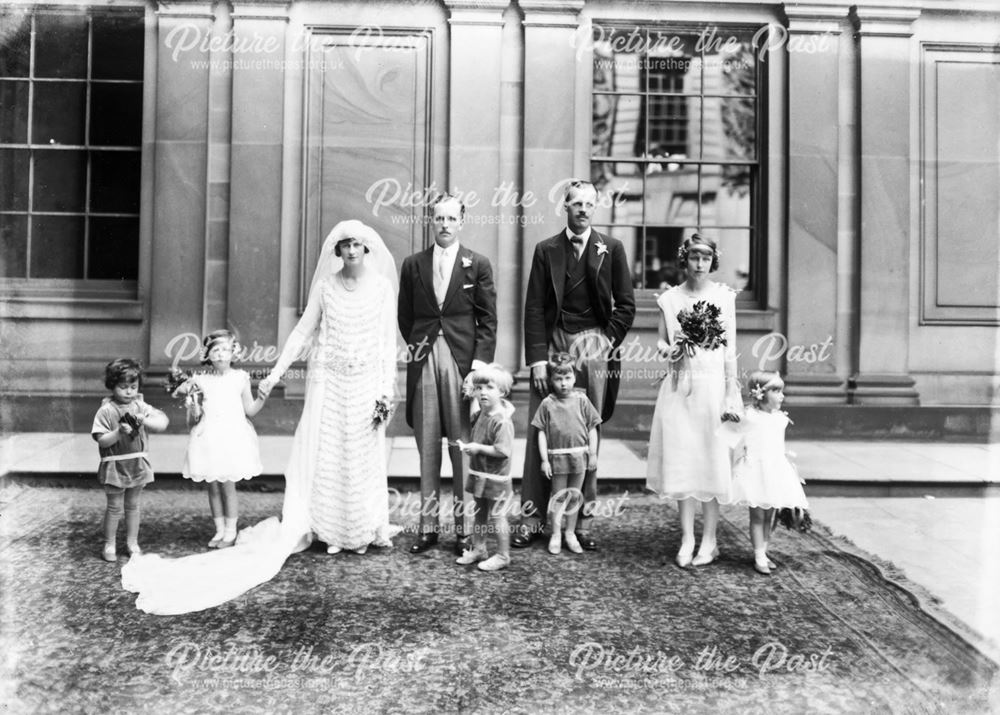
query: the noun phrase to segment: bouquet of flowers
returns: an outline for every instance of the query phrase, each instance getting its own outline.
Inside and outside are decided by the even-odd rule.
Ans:
[[[772,522],[772,529],[778,524],[782,524],[785,528],[802,532],[807,532],[811,530],[812,526],[812,521],[808,510],[796,507],[797,508],[787,508],[775,509]]]
[[[143,422],[142,418],[130,412],[125,412],[120,419],[118,423],[128,425],[133,435],[137,433]]]
[[[376,400],[372,419],[374,428],[377,428],[389,421],[393,412],[393,403],[387,396],[383,396]]]
[[[709,352],[727,344],[724,330],[719,319],[721,308],[705,300],[696,302],[692,308],[681,310],[677,316],[681,329],[677,339],[675,350],[675,358],[679,358],[685,355],[694,356],[696,347]]]
[[[203,408],[204,394],[196,384],[190,381],[194,375],[189,371],[182,371],[178,368],[172,368],[164,381],[164,390],[172,396],[176,396],[177,391],[188,382],[184,396],[183,403],[187,410],[187,423],[190,428],[199,423],[203,416]]]

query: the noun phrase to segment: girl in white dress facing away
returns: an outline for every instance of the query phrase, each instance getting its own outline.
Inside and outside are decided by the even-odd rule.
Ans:
[[[761,371],[751,374],[748,384],[751,403],[739,427],[731,425],[726,428],[739,434],[741,439],[736,448],[733,470],[733,502],[749,506],[750,536],[754,554],[754,569],[767,576],[776,565],[766,555],[776,509],[806,510],[808,504],[798,473],[788,458],[785,449],[785,430],[790,421],[786,413],[782,411],[784,383],[778,373]]]
[[[727,446],[719,430],[723,420],[739,421],[742,408],[736,370],[735,291],[708,278],[718,267],[718,252],[715,240],[694,234],[683,241],[678,256],[688,275],[685,282],[664,292],[657,301],[660,311],[658,348],[661,356],[668,360],[668,370],[659,390],[652,423],[646,486],[665,499],[677,499],[682,537],[675,561],[680,567],[709,565],[718,555],[716,535],[720,504],[730,502],[731,468]],[[698,501],[702,503],[703,529],[700,546],[695,556],[695,512]]]
[[[215,532],[208,544],[209,548],[225,548],[233,545],[236,540],[238,513],[237,482],[261,475],[262,467],[257,435],[248,418],[256,415],[264,405],[266,395],[259,393],[256,399],[252,397],[250,375],[246,372],[231,366],[238,347],[236,337],[230,330],[221,329],[210,333],[203,338],[202,363],[211,366],[211,371],[195,374],[174,391],[175,396],[186,395],[196,391],[201,393],[201,418],[191,426],[189,442],[182,471],[184,477],[193,481],[206,483]]]

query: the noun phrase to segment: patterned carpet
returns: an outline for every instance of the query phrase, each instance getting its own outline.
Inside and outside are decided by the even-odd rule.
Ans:
[[[771,552],[780,567],[770,579],[751,571],[743,509],[725,510],[720,532],[721,559],[704,569],[682,571],[667,562],[678,540],[673,509],[649,497],[628,499],[624,513],[596,520],[594,531],[603,548],[594,554],[550,556],[541,545],[515,552],[511,568],[491,575],[455,565],[450,551],[439,547],[417,557],[406,553],[413,533],[399,535],[394,549],[330,556],[318,549],[291,557],[276,579],[219,608],[186,616],[158,617],[140,613],[120,584],[120,567],[99,560],[99,524],[105,500],[100,490],[12,486],[3,496],[0,547],[2,569],[0,697],[4,712],[409,712],[547,712],[931,713],[988,712],[996,702],[997,666],[932,615],[933,608],[893,582],[853,548],[823,534],[778,533]],[[145,493],[142,542],[147,551],[179,556],[199,549],[210,533],[205,497],[200,492],[156,488]],[[281,493],[242,492],[241,527],[280,511]]]

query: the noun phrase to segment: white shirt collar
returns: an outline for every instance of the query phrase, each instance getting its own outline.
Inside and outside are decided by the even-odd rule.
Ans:
[[[583,238],[583,244],[585,248],[590,238],[592,229],[589,227],[581,234],[574,234],[572,230],[567,226],[565,233],[567,240],[571,240],[573,236],[578,235]]]
[[[442,257],[446,257],[450,258],[457,254],[459,247],[459,243],[457,240],[445,249],[435,242],[434,247],[434,254]]]

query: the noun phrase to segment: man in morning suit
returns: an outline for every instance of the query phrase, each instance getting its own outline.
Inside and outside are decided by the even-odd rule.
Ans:
[[[414,429],[420,458],[421,490],[420,534],[411,548],[411,553],[421,553],[438,542],[442,446],[442,437],[446,437],[453,472],[454,516],[456,535],[455,553],[472,547],[464,527],[465,509],[463,494],[468,465],[455,440],[468,440],[470,431],[469,405],[462,393],[463,380],[473,368],[493,362],[496,342],[496,294],[489,259],[459,244],[458,236],[464,225],[465,207],[458,197],[444,196],[433,205],[434,245],[405,259],[401,269],[398,303],[398,325],[408,347],[406,406],[406,421]]]
[[[568,229],[536,244],[527,287],[524,314],[525,359],[531,370],[529,422],[548,391],[547,358],[551,352],[567,352],[574,357],[578,376],[577,387],[583,388],[605,423],[613,413],[619,384],[620,362],[614,354],[633,324],[635,307],[630,268],[622,242],[591,229],[590,223],[596,207],[597,193],[593,183],[574,180],[568,184],[564,199]],[[522,548],[541,535],[549,500],[549,481],[541,474],[536,427],[529,427],[521,492],[522,515],[520,526],[511,539],[513,545]],[[584,504],[578,529],[583,528],[596,502],[596,465],[588,465],[583,485]],[[576,535],[583,549],[594,550],[597,543],[582,530]]]

